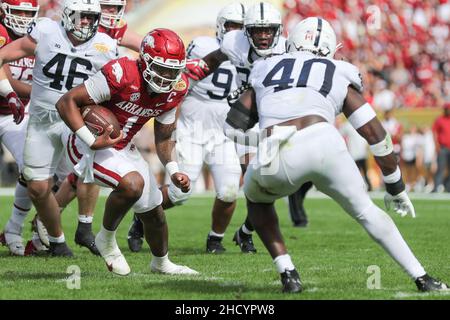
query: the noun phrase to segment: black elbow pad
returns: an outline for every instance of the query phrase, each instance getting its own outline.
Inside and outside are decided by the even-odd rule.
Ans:
[[[241,129],[245,131],[253,127],[258,121],[258,115],[245,107],[239,100],[231,104],[230,110],[227,115],[226,122],[232,127],[236,129]]]

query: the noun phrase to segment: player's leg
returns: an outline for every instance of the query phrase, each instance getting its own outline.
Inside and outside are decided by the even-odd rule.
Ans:
[[[304,201],[306,194],[313,186],[312,182],[307,182],[301,186],[296,192],[288,196],[288,205],[289,203],[288,209],[290,217],[294,227],[306,227],[308,223],[306,212],[304,208]]]
[[[25,219],[32,206],[32,202],[28,195],[26,182],[21,175],[16,184],[14,198],[14,202],[10,218],[7,222],[3,231],[0,235],[0,243],[7,245],[12,255],[24,255],[25,248],[23,244],[22,231]],[[5,146],[12,154],[18,166],[19,172],[21,172],[23,168],[23,151],[27,122],[28,117],[18,125],[14,124],[12,116],[2,116],[0,119],[0,139]]]
[[[83,183],[82,179],[78,179],[76,191],[78,202],[78,223],[75,235],[75,243],[90,250],[95,255],[100,255],[95,245],[95,236],[92,230],[92,225],[95,207],[99,194],[100,188],[98,185],[91,183]]]
[[[390,216],[374,204],[369,197],[366,191],[364,181],[346,148],[345,143],[336,130],[334,135],[330,132],[328,139],[329,143],[327,148],[323,150],[322,166],[316,170],[319,178],[313,180],[319,190],[327,194],[339,203],[354,219],[360,223],[367,232],[408,274],[411,278],[416,280],[421,278],[426,275],[425,270],[416,258],[406,243]]]
[[[209,253],[214,253],[218,254],[223,253],[225,249],[222,244],[222,240],[235,210],[237,194],[238,194],[241,171],[239,160],[234,147],[234,143],[227,138],[222,144],[218,144],[207,154],[205,159],[209,167],[213,177],[216,192],[216,196],[212,210],[211,230],[208,235],[206,245],[206,251]]]
[[[53,175],[60,160],[64,152],[61,140],[61,136],[65,126],[62,121],[53,121],[44,119],[40,119],[31,115],[29,120],[24,150],[24,168],[23,173],[24,177],[27,181],[29,195],[36,209],[38,215],[44,224],[49,234],[50,254],[56,256],[72,256],[73,254],[67,246],[62,228],[59,206],[52,191],[53,183]]]
[[[144,179],[144,189],[142,195],[134,205],[133,209],[137,216],[143,224],[145,239],[151,250],[152,258],[150,266],[152,272],[171,274],[196,274],[199,273],[185,266],[175,264],[169,260],[168,253],[168,227],[164,212],[161,205],[162,201],[162,195],[156,183],[154,176],[145,160],[141,158],[136,162],[136,166]]]

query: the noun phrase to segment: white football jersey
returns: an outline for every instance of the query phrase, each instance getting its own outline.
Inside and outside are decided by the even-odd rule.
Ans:
[[[195,128],[195,123],[201,122],[203,129],[215,128],[221,131],[229,109],[226,97],[237,88],[237,81],[236,68],[228,61],[224,61],[216,71],[204,79],[198,82],[191,88],[180,109],[179,126],[180,129],[187,128]],[[187,49],[188,59],[201,58],[213,51],[219,49],[219,43],[217,39],[210,37],[202,36],[192,40]]]
[[[256,62],[250,76],[250,83],[255,90],[258,109],[260,130],[273,125],[297,118],[309,115],[320,115],[330,123],[334,123],[336,115],[340,114],[347,94],[347,89],[350,84],[362,93],[363,88],[361,76],[357,67],[344,61],[318,57],[308,52],[293,52],[260,60]]]
[[[73,46],[60,22],[57,22],[47,18],[42,18],[35,24],[30,25],[28,33],[34,40],[37,44],[35,52],[35,66],[33,70],[33,77],[30,108],[30,113],[35,113],[42,109],[51,110],[55,110],[55,104],[62,95],[74,87],[81,84],[100,69],[107,62],[118,57],[117,42],[104,33],[97,32],[95,36],[88,41],[78,46]]]
[[[226,55],[227,55],[230,61],[236,68],[240,81],[240,86],[248,83],[249,76],[254,62],[262,58],[253,50],[244,31],[242,30],[234,30],[226,33],[221,44],[221,51]],[[277,44],[273,49],[273,54],[276,55],[282,54],[286,52],[285,37],[280,36]]]

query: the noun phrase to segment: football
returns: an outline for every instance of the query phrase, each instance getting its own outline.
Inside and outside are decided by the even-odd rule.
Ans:
[[[120,126],[117,119],[113,113],[108,109],[102,106],[98,105],[88,105],[81,108],[81,114],[86,126],[90,129],[93,134],[97,136],[102,135],[104,131],[109,125],[113,125],[113,130],[109,137],[113,138],[117,138],[120,134]]]

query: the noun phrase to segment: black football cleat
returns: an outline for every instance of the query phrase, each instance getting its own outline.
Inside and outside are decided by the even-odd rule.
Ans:
[[[74,240],[77,245],[88,248],[92,254],[99,256],[100,256],[100,254],[95,244],[95,236],[92,231],[92,224],[90,223],[85,223],[79,222],[75,235],[75,239]]]
[[[292,270],[285,270],[285,272],[281,274],[281,280],[283,287],[282,292],[285,293],[298,293],[302,291],[303,289],[298,272],[294,269]]]
[[[206,251],[207,253],[220,254],[224,253],[227,250],[223,247],[222,243],[222,239],[224,238],[208,235],[206,245]]]
[[[141,221],[134,215],[132,223],[128,232],[128,245],[129,249],[133,252],[137,252],[141,251],[143,243],[144,232],[143,231],[143,225]]]
[[[256,253],[257,251],[255,247],[252,239],[252,235],[244,234],[246,233],[242,232],[241,228],[238,229],[234,235],[233,240],[240,248],[242,253]]]
[[[65,242],[63,243],[56,243],[50,242],[50,246],[48,252],[50,256],[55,257],[73,257],[73,253],[72,252]]]
[[[423,275],[425,276],[420,277],[415,280],[415,283],[419,291],[425,292],[434,291],[445,291],[450,290],[449,286],[441,281],[433,278],[431,277],[427,274]]]

